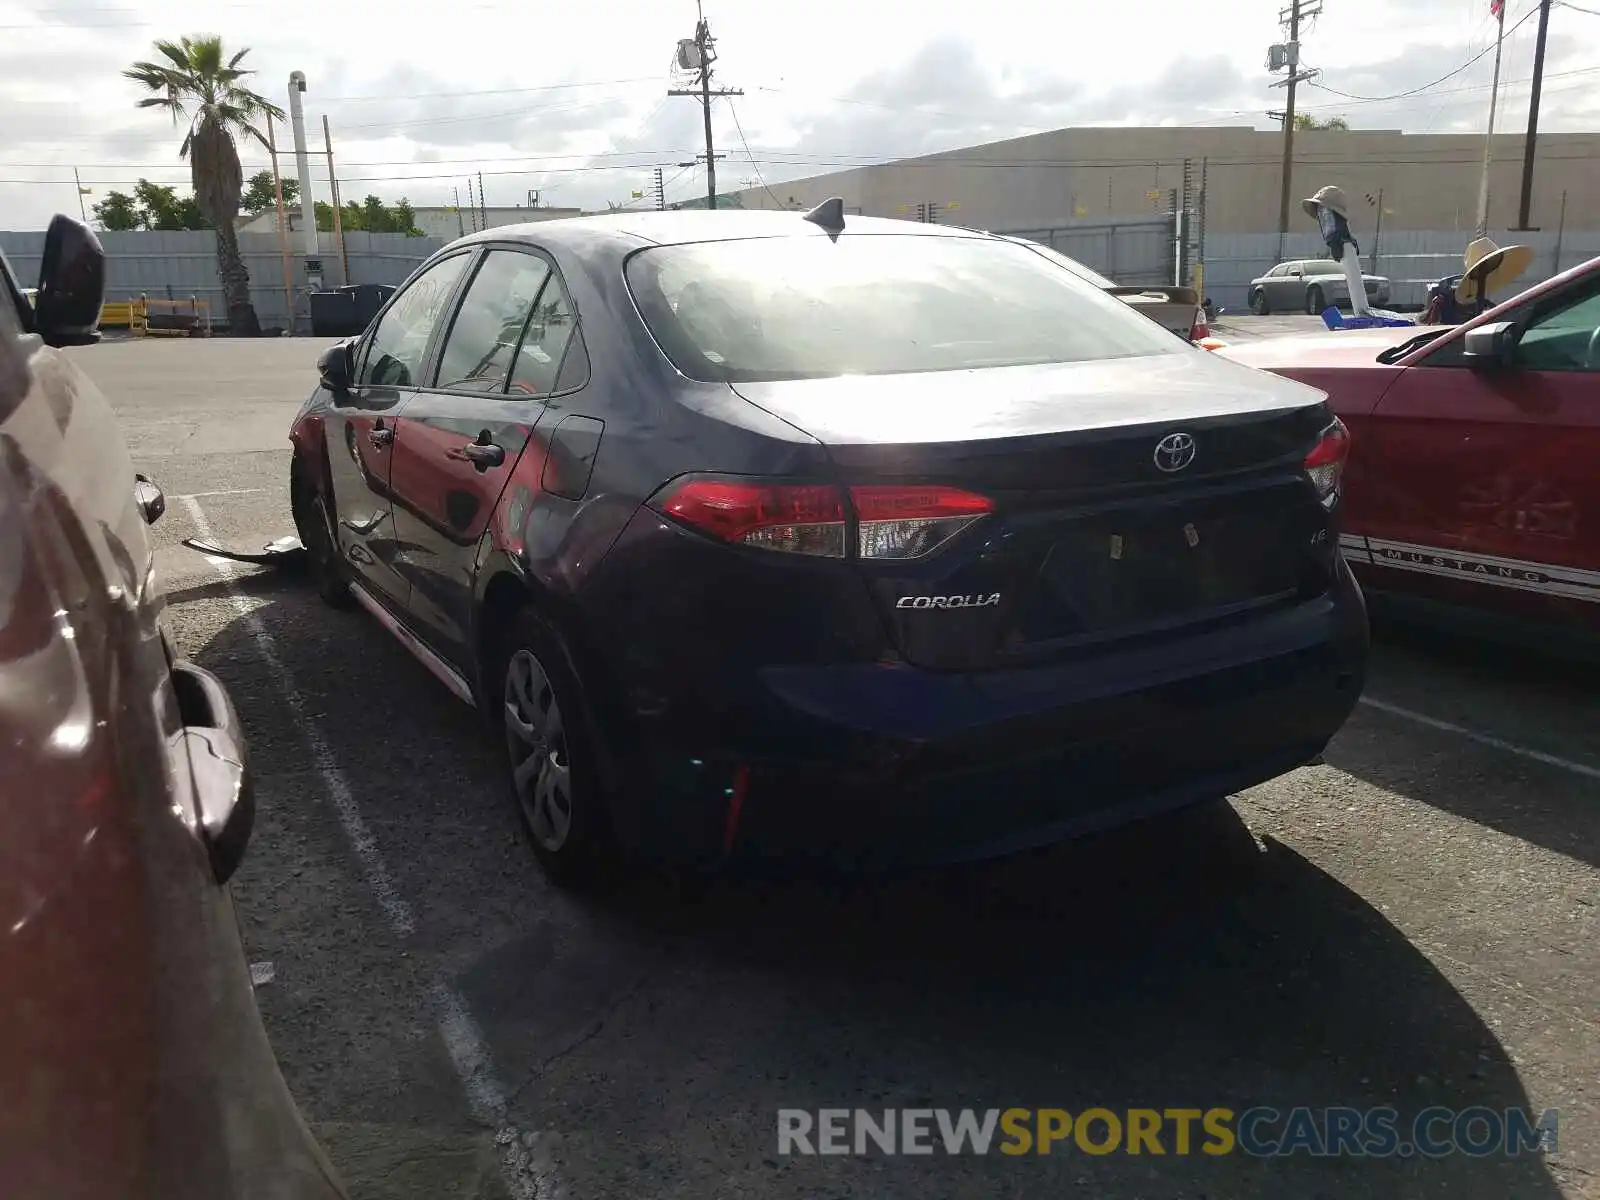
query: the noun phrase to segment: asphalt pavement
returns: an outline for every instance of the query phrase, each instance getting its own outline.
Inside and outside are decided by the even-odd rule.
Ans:
[[[1381,636],[1365,701],[1320,766],[1304,768],[1210,809],[999,864],[874,883],[690,881],[652,873],[597,899],[552,891],[533,864],[479,723],[366,615],[327,609],[296,579],[214,563],[177,545],[196,531],[248,546],[287,532],[287,422],[313,381],[319,340],[113,342],[74,353],[117,405],[138,465],[168,490],[169,512],[155,530],[177,645],[231,686],[259,777],[257,832],[234,889],[265,1020],[293,1093],[357,1197],[783,1198],[1096,1196],[1101,1198],[1600,1197],[1600,690],[1591,671],[1411,631]],[[1407,1118],[1430,1106],[1559,1109],[1558,1149],[1545,1157],[1339,1158],[1086,1153],[1066,1140],[1045,1156],[780,1156],[779,1109],[1248,1107],[1393,1107]]]

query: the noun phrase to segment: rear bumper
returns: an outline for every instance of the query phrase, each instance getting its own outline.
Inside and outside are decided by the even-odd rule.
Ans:
[[[735,715],[698,727],[632,713],[639,735],[618,830],[637,852],[674,859],[821,858],[857,865],[958,860],[1005,854],[1228,794],[1290,770],[1318,754],[1351,713],[1364,681],[1368,639],[1364,602],[1347,569],[1334,592],[1307,604],[1187,640],[1152,643],[1068,665],[978,674],[940,674],[897,665],[752,668],[755,683]]]

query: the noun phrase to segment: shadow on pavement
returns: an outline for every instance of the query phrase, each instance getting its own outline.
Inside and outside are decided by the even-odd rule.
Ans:
[[[1351,1160],[1185,1156],[1093,1156],[1059,1147],[1050,1157],[778,1159],[778,1108],[1228,1108],[1316,1106],[1395,1107],[1406,1124],[1428,1105],[1522,1107],[1528,1100],[1498,1041],[1444,977],[1377,912],[1283,844],[1257,845],[1230,808],[1221,806],[1006,863],[864,885],[715,883],[693,900],[658,878],[597,903],[588,942],[531,958],[516,944],[480,962],[463,982],[504,1062],[538,1063],[519,1095],[531,1126],[565,1129],[565,1169],[578,1190],[600,1194],[971,1196],[1050,1194],[1227,1196],[1555,1196],[1559,1192],[1536,1159]],[[641,983],[616,981],[611,1010],[561,1011],[571,977],[601,973],[617,950],[655,965]],[[554,1027],[588,1040],[569,1052],[544,1032]]]
[[[1451,735],[1405,724],[1403,741],[1394,736],[1393,718],[1363,708],[1325,753],[1328,764],[1368,783],[1583,862],[1600,867],[1600,810],[1593,798],[1600,786],[1592,779],[1507,754],[1475,749]],[[1561,745],[1551,725],[1558,719],[1580,732],[1594,728],[1581,717],[1585,708],[1600,715],[1600,693],[1593,668],[1551,655],[1537,655],[1489,642],[1412,626],[1385,628],[1380,645],[1394,671],[1433,680],[1445,693],[1425,697],[1415,706],[1445,715],[1473,693],[1495,695],[1495,711],[1482,719],[1466,718],[1465,723],[1517,743]]]
[[[225,674],[247,726],[263,739],[264,817],[242,902],[249,936],[274,940],[308,977],[263,994],[271,1032],[301,1101],[323,1130],[365,1121],[412,1155],[444,1130],[478,1172],[483,1161],[435,1027],[416,1000],[429,963],[446,964],[484,1034],[520,1129],[544,1133],[570,1196],[695,1197],[1151,1196],[1273,1200],[1352,1196],[1555,1197],[1559,1192],[1538,1159],[1373,1160],[1180,1155],[1167,1132],[1164,1154],[1092,1156],[1061,1144],[1048,1156],[779,1158],[775,1126],[779,1108],[1232,1108],[1342,1105],[1399,1109],[1401,1132],[1428,1105],[1524,1107],[1528,1098],[1494,1034],[1422,953],[1358,896],[1281,843],[1258,844],[1229,807],[1222,805],[1002,863],[877,881],[705,881],[691,888],[667,873],[644,874],[608,893],[579,900],[548,889],[527,855],[472,719],[368,620],[323,614],[313,598],[288,594],[256,610],[417,915],[418,932],[401,947],[384,932],[250,634],[235,619],[196,656]],[[374,1193],[413,1195],[390,1182]]]

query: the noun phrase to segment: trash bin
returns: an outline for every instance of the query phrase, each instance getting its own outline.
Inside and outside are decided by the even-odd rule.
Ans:
[[[347,337],[362,334],[396,289],[391,285],[357,284],[311,294],[310,299],[312,333],[316,336]]]

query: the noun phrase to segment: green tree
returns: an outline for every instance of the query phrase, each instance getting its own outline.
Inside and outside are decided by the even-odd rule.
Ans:
[[[376,195],[367,195],[362,204],[364,222],[362,227],[371,233],[395,232],[392,213]]]
[[[247,179],[240,201],[241,210],[253,216],[276,209],[276,192],[273,174],[270,170],[264,169]],[[293,207],[299,200],[299,183],[297,179],[286,177],[281,180],[283,200],[286,207]]]
[[[255,336],[261,329],[249,295],[249,276],[239,248],[235,223],[244,186],[235,136],[253,137],[265,146],[267,140],[254,123],[267,115],[282,118],[282,110],[242,83],[253,72],[240,67],[248,48],[226,58],[221,38],[212,34],[153,43],[162,61],[137,61],[122,74],[151,92],[137,106],[166,109],[175,123],[185,119],[189,126],[179,149],[179,157],[189,160],[196,204],[216,233],[218,268],[228,312],[230,331],[237,336]]]
[[[1349,124],[1347,118],[1340,116],[1335,116],[1320,120],[1308,113],[1300,113],[1295,115],[1295,130],[1300,131],[1315,131],[1319,130],[1336,131],[1349,131]]]
[[[417,237],[424,236],[422,231],[415,226],[415,212],[407,197],[403,197],[392,209],[394,229],[410,237]]]
[[[140,215],[136,202],[131,195],[117,191],[109,191],[104,200],[93,205],[92,212],[95,220],[103,231],[126,231],[140,228]]]
[[[192,196],[179,196],[173,186],[156,184],[142,178],[134,186],[133,197],[138,206],[139,228],[150,230],[201,230],[212,228]]]

